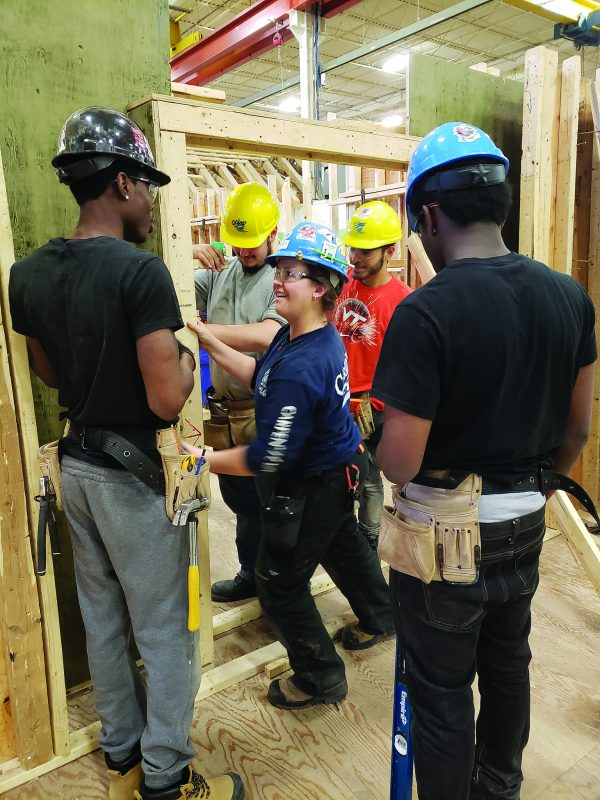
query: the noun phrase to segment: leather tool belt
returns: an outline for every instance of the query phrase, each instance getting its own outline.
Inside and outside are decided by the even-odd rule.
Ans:
[[[539,491],[543,494],[560,489],[576,498],[600,525],[600,518],[592,500],[582,487],[570,478],[554,471],[541,468],[508,485],[483,480],[475,474],[452,476],[448,470],[424,471],[412,482],[403,487],[393,486],[393,507],[384,507],[378,551],[381,558],[398,571],[418,578],[424,582],[472,583],[477,581],[480,566],[513,557],[540,547],[543,539],[544,509],[510,520],[480,525],[477,510],[481,494]],[[482,553],[482,531],[484,536]]]
[[[210,419],[204,423],[205,444],[216,450],[227,449],[234,446],[250,444],[256,437],[255,407],[254,399],[239,400],[217,399],[211,396],[209,388],[207,406],[210,412]]]
[[[180,441],[175,427],[156,430],[155,446],[161,457],[164,479],[165,510],[168,518],[173,522],[176,513],[183,503],[192,500],[197,499],[202,501],[202,510],[209,507],[210,497],[209,464],[202,459],[181,452]]]
[[[358,428],[364,442],[371,437],[375,431],[375,426],[371,401],[371,397],[369,392],[365,392],[354,395],[350,400],[350,410]]]
[[[464,584],[475,583],[478,579],[481,560],[481,537],[478,516],[478,505],[481,494],[482,477],[472,473],[453,489],[425,486],[410,482],[403,487],[393,486],[393,507],[383,507],[378,550],[379,556],[395,570],[418,578],[426,584],[433,580]]]

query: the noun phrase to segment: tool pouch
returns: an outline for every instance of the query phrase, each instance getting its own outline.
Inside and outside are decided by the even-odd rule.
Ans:
[[[267,506],[263,509],[262,517],[261,533],[266,543],[283,550],[291,550],[296,546],[300,529],[306,500],[306,496],[295,497],[282,496],[273,494]]]
[[[255,410],[253,405],[251,408],[241,409],[231,408],[229,412],[229,421],[232,441],[235,446],[250,444],[256,437],[256,433]]]
[[[364,442],[368,440],[373,434],[375,430],[372,408],[370,400],[370,394],[366,391],[361,397],[352,402],[351,407],[352,414]],[[356,401],[360,400],[360,404]]]
[[[478,517],[478,502],[481,495],[481,476],[471,473],[456,488],[448,489],[410,483],[401,489],[394,486],[393,493],[394,506],[383,510],[378,555],[398,571],[418,578],[426,584],[434,580],[450,583],[475,583],[478,579],[481,554],[481,541]]]
[[[233,446],[229,425],[229,418],[221,406],[209,399],[207,406],[210,412],[210,420],[204,421],[204,440],[206,445],[211,447],[215,450],[221,450],[229,448]]]
[[[165,485],[165,509],[168,518],[172,521],[175,513],[180,505],[185,501],[196,498],[210,500],[209,466],[206,462],[201,467],[199,475],[196,475],[197,467],[197,462],[187,454],[180,453],[179,442],[175,427],[157,430],[157,449],[161,456]]]
[[[61,472],[59,454],[59,440],[45,444],[38,449],[38,458],[41,475],[49,479],[50,489],[55,494],[55,504],[57,509],[63,511]]]

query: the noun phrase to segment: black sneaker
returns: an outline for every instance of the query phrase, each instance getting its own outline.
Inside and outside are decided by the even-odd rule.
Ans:
[[[256,589],[254,581],[245,579],[238,572],[233,580],[224,580],[213,583],[211,589],[211,597],[214,602],[231,602],[248,599],[256,597]]]

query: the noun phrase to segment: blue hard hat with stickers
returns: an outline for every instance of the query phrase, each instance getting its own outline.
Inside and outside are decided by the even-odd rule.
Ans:
[[[509,167],[508,159],[485,132],[473,125],[462,122],[448,122],[437,127],[424,137],[415,150],[410,160],[407,178],[406,205],[409,227],[414,231],[418,216],[410,208],[411,197],[416,186],[425,191],[452,191],[505,182]],[[473,163],[462,167],[460,162],[464,160],[481,158],[482,164]]]
[[[346,248],[335,232],[327,226],[307,221],[297,224],[289,234],[282,240],[278,251],[267,257],[266,262],[275,267],[281,258],[290,258],[327,269],[340,276],[344,282],[348,282],[348,272],[350,267],[346,257]]]

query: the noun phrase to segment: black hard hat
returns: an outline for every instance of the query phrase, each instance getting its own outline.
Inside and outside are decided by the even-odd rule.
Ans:
[[[97,107],[87,107],[74,112],[64,124],[59,137],[57,154],[52,161],[61,182],[69,185],[77,182],[108,167],[117,159],[130,162],[136,172],[149,178],[161,186],[170,182],[170,177],[156,168],[153,156],[148,141],[138,126],[128,116],[113,110]]]

